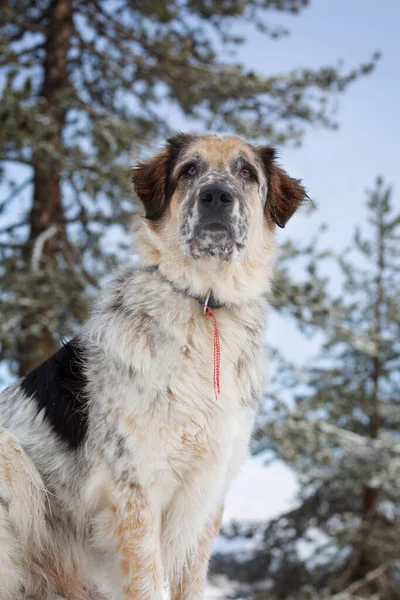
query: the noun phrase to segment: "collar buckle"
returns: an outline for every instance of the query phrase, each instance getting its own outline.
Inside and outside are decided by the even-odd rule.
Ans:
[[[203,303],[203,314],[206,315],[208,310],[208,303],[212,292],[211,289],[209,289]]]

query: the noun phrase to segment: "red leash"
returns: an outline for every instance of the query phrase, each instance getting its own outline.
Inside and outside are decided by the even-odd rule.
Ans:
[[[216,401],[220,393],[220,342],[218,325],[217,320],[214,314],[210,308],[204,302],[204,314],[212,318],[214,326],[214,372],[213,376],[214,384],[214,390]]]

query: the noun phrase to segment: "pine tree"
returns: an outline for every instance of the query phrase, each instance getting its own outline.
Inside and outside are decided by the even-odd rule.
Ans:
[[[256,598],[315,598],[396,600],[400,599],[400,445],[398,435],[400,424],[400,213],[395,211],[391,191],[379,178],[375,188],[368,196],[368,224],[363,231],[356,229],[352,246],[336,259],[341,273],[340,293],[332,298],[325,292],[320,306],[310,320],[326,336],[322,351],[312,367],[304,367],[301,375],[287,367],[285,374],[286,383],[295,390],[304,389],[296,396],[294,409],[285,403],[270,403],[260,427],[268,437],[263,446],[269,446],[299,473],[301,489],[299,506],[266,526],[257,525],[239,528],[234,534],[252,536],[258,540],[258,548],[241,563],[242,580],[251,579],[253,591],[261,587],[265,591]],[[228,562],[235,573],[235,557],[217,557],[216,568],[226,572]]]
[[[304,68],[285,74],[261,75],[225,58],[242,41],[235,33],[235,25],[246,21],[263,30],[266,37],[279,38],[286,30],[268,27],[267,10],[302,12],[308,0],[256,0],[213,2],[198,0],[146,2],[91,0],[9,0],[0,8],[0,154],[2,190],[9,188],[0,202],[0,270],[2,281],[0,320],[0,358],[11,360],[21,376],[54,350],[61,334],[70,335],[87,313],[86,293],[96,286],[109,259],[120,249],[116,239],[127,242],[117,224],[127,229],[132,211],[129,172],[132,148],[134,154],[168,132],[170,123],[165,107],[176,108],[197,127],[236,132],[250,138],[262,138],[273,143],[298,142],[308,124],[333,127],[329,99],[332,93],[343,92],[358,76],[370,72],[378,57],[346,73],[330,66],[315,70]]]

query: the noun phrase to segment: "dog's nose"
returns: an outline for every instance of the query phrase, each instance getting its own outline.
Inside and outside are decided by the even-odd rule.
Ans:
[[[232,203],[233,199],[233,193],[232,189],[228,186],[221,183],[212,183],[204,186],[200,191],[200,202],[205,206],[209,206],[211,209],[216,210],[223,208]]]

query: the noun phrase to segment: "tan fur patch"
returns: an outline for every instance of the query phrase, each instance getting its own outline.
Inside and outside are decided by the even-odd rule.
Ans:
[[[209,454],[209,447],[206,439],[203,432],[198,429],[194,431],[186,430],[186,429],[182,431],[181,440],[183,447],[187,449],[192,453],[194,458],[202,458]]]
[[[197,154],[205,160],[211,166],[218,169],[224,168],[228,163],[239,155],[246,157],[250,162],[255,163],[253,151],[248,144],[239,138],[231,137],[220,137],[212,135],[206,135],[199,138],[189,146],[188,150],[184,153],[180,162],[183,162],[189,156]]]
[[[49,552],[35,557],[33,569],[40,576],[47,580],[54,588],[55,592],[65,600],[87,600],[93,598],[94,591],[93,586],[89,580],[85,571],[71,555],[67,557],[60,552],[51,552],[52,548],[49,548]]]
[[[123,591],[125,597],[130,600],[146,600],[154,597],[161,585],[160,563],[155,518],[146,502],[142,488],[138,484],[130,483],[128,487],[118,483],[115,487],[115,492],[117,523],[116,531],[117,545],[120,556],[120,567],[124,582]]]
[[[144,438],[143,434],[134,418],[131,415],[127,414],[123,414],[122,419],[125,424],[129,434],[133,436],[134,436],[137,441],[142,441],[145,439]]]
[[[13,471],[15,471],[16,465],[16,460],[18,461],[21,454],[21,450],[15,444],[13,439],[9,437],[6,443],[4,441],[0,446],[0,477],[6,482],[7,486],[12,487],[13,483]]]
[[[224,171],[228,165],[240,156],[246,159],[253,167],[259,176],[260,180],[264,179],[264,174],[256,158],[252,147],[242,140],[234,137],[220,137],[212,135],[207,135],[196,138],[196,141],[192,142],[176,164],[173,173],[173,178],[179,170],[181,165],[194,156],[200,157],[207,165],[209,169],[217,171]],[[171,206],[179,205],[181,198],[181,191],[178,187],[171,199]],[[255,189],[253,193],[249,193],[247,197],[250,203],[260,203],[260,197]]]

